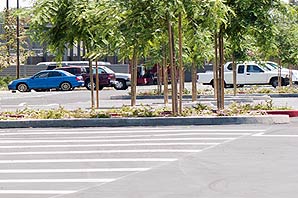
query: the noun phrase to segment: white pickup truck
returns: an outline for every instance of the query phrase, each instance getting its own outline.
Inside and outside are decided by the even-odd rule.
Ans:
[[[261,61],[263,62],[259,62],[257,63],[261,63],[263,67],[267,67],[268,69],[268,70],[272,71],[276,70],[278,73],[278,68],[281,68],[281,70],[283,73],[287,73],[289,76],[291,71],[292,75],[292,81],[294,84],[298,84],[298,70],[293,69],[290,71],[289,69],[285,68],[284,68],[280,66],[275,62],[269,61]],[[227,71],[232,71],[232,62],[227,62],[224,66],[224,70]]]
[[[236,75],[236,84],[241,87],[245,85],[272,85],[273,87],[277,87],[278,85],[278,72],[279,71],[275,70],[270,71],[267,67],[260,65],[262,64],[252,63],[245,63],[237,64]],[[213,73],[211,70],[210,72],[202,73],[197,73],[197,81],[198,83],[202,83],[204,85],[212,85],[213,87],[213,82],[214,80]],[[233,87],[233,72],[226,69],[224,69],[224,80],[225,86],[226,88],[231,87]],[[289,83],[289,73],[287,72],[282,71],[281,74],[281,78],[282,86],[287,86]]]

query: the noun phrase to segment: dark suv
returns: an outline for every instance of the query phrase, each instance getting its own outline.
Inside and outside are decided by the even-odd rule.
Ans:
[[[99,89],[101,90],[105,87],[114,87],[116,82],[115,73],[111,70],[108,68],[103,66],[99,66],[98,68],[99,84]],[[82,76],[84,80],[85,87],[89,90],[91,89],[89,67],[81,66],[67,66],[63,67],[55,68],[55,70],[63,70],[73,74],[77,76]],[[94,85],[96,81],[96,71],[94,67],[93,70],[93,75]]]

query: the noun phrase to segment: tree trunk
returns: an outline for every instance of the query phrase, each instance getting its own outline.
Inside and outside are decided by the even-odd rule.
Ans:
[[[133,56],[131,63],[131,106],[135,106],[136,104],[136,96],[137,92],[136,94],[137,78],[137,56],[136,49],[134,49]]]
[[[193,60],[192,64],[192,68],[191,70],[192,76],[191,74],[192,78],[192,100],[193,102],[197,100],[197,70],[195,62]]]
[[[164,103],[166,107],[168,104],[168,71],[167,56],[166,49],[164,46],[163,51],[163,68],[162,66],[163,72],[163,76],[164,92]]]
[[[17,15],[17,20],[16,35],[17,48],[16,51],[17,58],[16,63],[16,78],[19,79],[20,77],[20,22],[19,15]],[[19,10],[19,0],[17,0],[17,10]]]
[[[157,62],[157,87],[158,95],[161,95],[162,91],[162,67],[159,62],[158,64]]]
[[[182,20],[181,11],[179,14],[178,28],[179,36],[179,112],[180,116],[182,113],[182,109],[183,109],[182,105],[183,93],[183,82],[184,84],[183,77],[183,70],[182,53]]]
[[[236,96],[237,90],[237,77],[236,66],[234,54],[232,56],[232,63],[233,77],[233,92],[234,96]]]
[[[99,109],[99,79],[98,66],[98,62],[96,58],[95,62],[96,60],[96,84],[95,82],[96,86],[96,109]]]
[[[6,60],[7,66],[10,66],[10,38],[11,40],[10,35],[10,33],[8,29],[7,28],[7,32],[5,32],[6,36]],[[9,17],[10,13],[9,8],[9,4],[8,0],[7,1],[7,7],[5,11],[5,24],[3,25],[9,25]]]
[[[214,42],[215,58],[213,68],[213,82],[214,94],[214,98],[217,99],[218,95],[218,35],[219,34],[215,33],[214,38]]]
[[[292,69],[293,67],[291,63],[289,66],[289,81],[291,89],[293,86],[292,73]]]
[[[89,70],[90,80],[90,84],[91,88],[90,86],[91,100],[91,109],[95,108],[94,107],[94,102],[95,104],[94,97],[94,86],[93,73],[92,62],[89,58]]]
[[[282,84],[281,81],[281,59],[279,59],[278,62],[279,65],[278,70],[278,87],[280,88]]]
[[[169,46],[170,60],[171,76],[171,80],[172,104],[172,113],[174,116],[177,115],[177,97],[176,86],[177,88],[176,79],[176,75],[174,63],[174,45],[173,47],[174,41],[173,36],[172,25],[170,21],[168,21],[168,25],[169,41]]]
[[[224,50],[223,35],[222,28],[221,28],[219,36],[219,72],[219,77],[218,82],[219,80],[218,95],[218,101],[217,99],[218,104],[217,106],[219,110],[225,109],[224,108],[224,67],[223,69],[224,61]]]

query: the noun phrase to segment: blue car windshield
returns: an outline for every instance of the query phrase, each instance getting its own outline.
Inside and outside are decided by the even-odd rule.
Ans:
[[[60,72],[67,76],[76,76],[68,72],[63,70],[59,70]]]

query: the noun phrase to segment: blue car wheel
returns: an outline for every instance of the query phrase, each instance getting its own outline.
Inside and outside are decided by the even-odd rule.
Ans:
[[[60,85],[60,89],[63,91],[70,91],[72,87],[70,83],[68,82],[62,82]]]
[[[28,86],[24,83],[19,83],[17,86],[17,90],[20,92],[28,92],[29,90]]]

